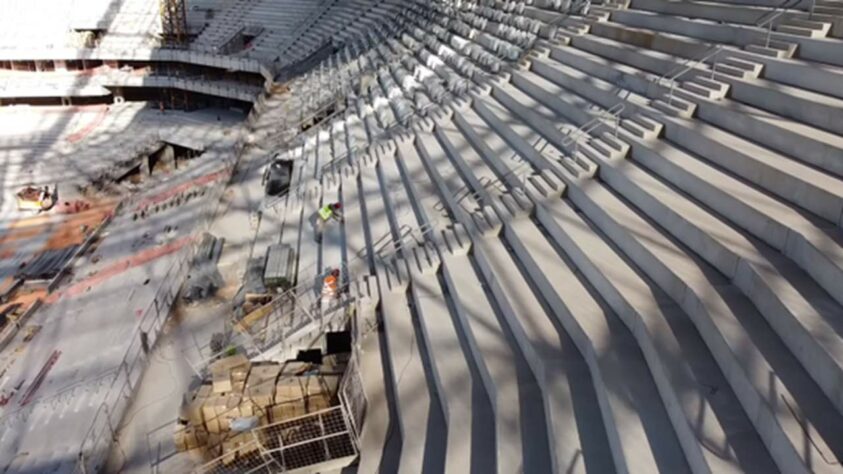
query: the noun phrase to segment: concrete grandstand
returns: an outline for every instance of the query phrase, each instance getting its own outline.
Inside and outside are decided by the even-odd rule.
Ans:
[[[9,1],[0,20],[0,152],[3,173],[0,230],[0,473],[185,472],[210,473],[269,472],[620,472],[843,472],[843,3],[839,0],[163,0]],[[245,356],[253,374],[279,363],[265,408],[277,404],[287,364],[308,364],[296,376],[314,371],[339,332],[351,340],[330,404],[286,418],[246,411],[247,375],[219,376],[222,361]],[[291,284],[252,301],[252,266],[274,248],[290,249]],[[204,277],[205,233],[220,239],[218,294],[204,302],[185,302],[186,288]],[[21,185],[57,194],[56,206],[34,215],[14,204]],[[267,196],[268,169],[279,162],[291,168],[287,192]],[[237,415],[204,410],[181,416],[212,390]],[[337,205],[342,218],[320,223],[320,210]]]

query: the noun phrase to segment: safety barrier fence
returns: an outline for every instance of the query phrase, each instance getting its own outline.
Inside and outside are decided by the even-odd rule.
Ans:
[[[349,292],[349,277],[346,264],[339,263],[332,268],[340,272],[340,281],[334,298],[321,299],[322,279],[328,273],[315,264],[298,271],[298,284],[274,296],[266,303],[253,309],[239,321],[234,324],[234,328],[220,350],[214,351],[209,343],[198,347],[198,356],[185,355],[186,360],[200,379],[209,376],[209,367],[212,362],[227,355],[233,348],[250,358],[274,358],[298,349],[307,349],[327,329],[339,330],[347,321],[347,310],[355,301]],[[249,314],[261,313],[261,318],[250,321]]]
[[[252,440],[239,446],[235,451],[226,453],[194,469],[195,474],[281,473],[329,462],[339,462],[343,464],[349,464],[357,454],[358,444],[350,419],[343,404],[296,418],[282,421],[251,430]]]
[[[255,428],[248,432],[252,439],[233,450],[225,453],[196,468],[193,472],[199,474],[281,473],[332,462],[331,468],[336,469],[351,463],[359,452],[359,438],[366,410],[366,400],[356,352],[353,352],[338,389],[337,398],[338,405],[298,417],[283,420]],[[221,446],[211,446],[217,449]]]

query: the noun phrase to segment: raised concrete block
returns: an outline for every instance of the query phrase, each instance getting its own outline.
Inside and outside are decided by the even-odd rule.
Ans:
[[[565,185],[558,177],[548,170],[542,170],[541,174],[528,178],[525,183],[524,190],[525,194],[535,203],[544,202],[544,201],[560,197],[565,189]]]
[[[503,225],[491,206],[484,206],[481,210],[471,214],[471,219],[477,232],[484,237],[493,237],[499,235]]]
[[[441,264],[441,260],[438,254],[436,246],[431,243],[426,243],[425,245],[413,248],[410,252],[410,260],[407,262],[410,268],[411,273],[429,276],[437,273]]]
[[[359,174],[359,166],[355,164],[346,164],[339,169],[339,173],[342,181],[349,182],[353,182]]]
[[[405,292],[409,283],[409,278],[406,263],[403,259],[392,259],[391,261],[383,263],[383,271],[378,275],[381,276],[382,288],[387,291],[394,293],[401,293]]]
[[[455,256],[467,255],[471,248],[472,243],[469,234],[461,224],[454,224],[451,229],[442,230],[439,236],[438,243],[440,251],[447,252]]]
[[[436,123],[429,117],[420,117],[418,120],[414,121],[412,128],[414,131],[421,132],[432,132]]]
[[[666,114],[673,116],[685,118],[691,118],[696,108],[696,104],[691,104],[685,101],[679,102],[681,99],[674,98],[670,99],[665,98],[665,100],[659,99],[652,102],[652,106],[656,109]],[[686,104],[690,105],[687,107],[684,105]]]
[[[360,304],[372,307],[376,306],[379,301],[380,296],[376,277],[372,275],[365,275],[351,282],[349,289],[350,296]]]
[[[506,193],[499,196],[495,199],[497,203],[495,207],[502,222],[507,223],[528,218],[533,210],[533,205],[523,192],[514,190],[512,192]]]
[[[374,168],[378,165],[379,159],[378,157],[370,153],[368,153],[360,157],[359,162],[360,166],[368,168]]]

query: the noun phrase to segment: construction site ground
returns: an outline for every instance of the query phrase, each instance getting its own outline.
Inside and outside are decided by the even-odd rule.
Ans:
[[[261,177],[269,153],[259,148],[251,148],[243,157],[224,195],[218,216],[208,231],[225,241],[218,267],[225,283],[212,300],[191,305],[180,304],[174,309],[162,336],[157,344],[133,401],[121,426],[106,469],[109,473],[188,472],[202,460],[191,453],[176,453],[173,434],[182,399],[199,380],[195,372],[208,362],[210,337],[215,333],[231,330],[231,301],[242,282],[248,260],[256,249],[262,249],[261,242],[273,239],[270,235],[261,235],[261,229],[266,233],[270,226],[254,227],[254,211],[260,207],[263,197]]]
[[[219,173],[233,157],[232,147],[237,136],[226,131],[239,118],[226,110],[195,115],[181,124],[174,118],[166,132],[168,140],[197,144],[210,150],[173,172],[150,176],[143,181],[141,194],[126,202],[99,238],[92,250],[73,263],[69,275],[53,293],[23,288],[15,296],[25,302],[41,297],[46,302],[26,324],[41,327],[39,332],[27,342],[27,331],[20,331],[0,354],[0,389],[11,397],[0,409],[0,471],[22,469],[31,472],[73,472],[82,443],[98,414],[107,408],[106,398],[114,395],[112,383],[130,344],[138,345],[137,328],[183,251],[192,243],[207,202],[202,195],[177,205],[167,205],[159,199],[173,189],[189,192],[194,188],[205,188],[228,177]],[[8,206],[9,182],[22,171],[11,160],[5,171],[4,201],[0,213],[0,281],[12,277],[22,264],[41,251],[79,244],[91,229],[113,210],[119,196],[93,203],[91,210],[71,215],[46,214],[25,216]],[[85,173],[74,173],[72,169],[56,170],[51,179],[57,179],[64,170],[71,174],[69,182],[84,183]],[[17,153],[17,145],[0,148],[0,154]],[[116,158],[109,154],[101,157],[106,166]],[[222,115],[226,120],[217,123],[213,116]],[[117,144],[111,152],[120,153]],[[147,208],[146,203],[161,203]],[[141,206],[147,213],[140,217]],[[12,143],[0,137],[4,145]]]

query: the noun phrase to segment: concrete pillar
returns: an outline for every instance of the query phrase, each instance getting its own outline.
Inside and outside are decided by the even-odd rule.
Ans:
[[[54,69],[57,71],[63,71],[61,72],[67,71],[67,64],[65,60],[55,60],[54,63]]]
[[[115,87],[112,93],[113,97],[113,103],[116,104],[121,104],[125,102],[125,100],[123,94],[123,88],[121,87]]]
[[[153,154],[149,156],[141,159],[139,173],[140,171],[141,176],[148,176],[152,174],[151,164]]]
[[[172,145],[166,144],[159,152],[158,160],[164,165],[168,167],[175,168],[175,151]]]

